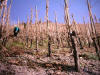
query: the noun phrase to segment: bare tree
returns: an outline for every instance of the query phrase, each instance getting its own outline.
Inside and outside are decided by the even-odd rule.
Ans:
[[[97,19],[96,15],[94,15],[95,23],[98,23],[98,19]]]
[[[47,27],[47,31],[48,43],[48,54],[49,58],[51,55],[51,38],[49,32],[48,34],[49,29],[48,28],[49,24],[48,15],[48,4],[49,2],[48,1],[50,0],[46,0],[46,15]]]
[[[37,27],[38,23],[38,16],[37,9],[37,5],[35,8],[36,15],[35,13],[35,20],[36,32],[36,50],[38,50],[38,31]]]
[[[57,47],[58,50],[60,42],[59,40],[58,31],[57,19],[56,12],[55,13],[55,19],[56,31],[56,35]]]
[[[69,13],[68,8],[68,4],[67,0],[64,0],[65,4],[65,16],[66,28],[68,31],[68,35],[70,39],[72,48],[70,49],[73,49],[73,53],[75,65],[75,70],[78,71],[79,71],[79,66],[78,63],[79,65],[78,58],[76,47],[74,40],[74,36],[76,36],[75,31],[74,32],[73,30],[71,34],[70,26]]]
[[[7,41],[6,32],[6,28],[5,30],[6,25],[7,13],[7,4],[8,0],[3,0],[1,1],[0,2],[1,2],[0,7],[1,7],[0,10],[1,10],[0,13],[0,19],[1,17],[0,22],[0,38],[4,37],[3,38],[2,44],[5,46]]]
[[[30,25],[32,25],[33,15],[33,9],[31,7],[31,14]]]
[[[86,17],[83,17],[83,21],[85,28],[85,34],[87,39],[88,45],[89,49],[90,47],[90,43],[91,45],[89,38],[90,37],[88,31],[89,29],[87,25],[86,27],[85,18]]]
[[[75,30],[74,30],[76,33],[76,38],[79,40],[77,40],[79,44],[80,48],[80,49],[84,49],[83,48],[80,37],[77,35],[76,23],[74,17],[74,15],[72,15],[73,23],[75,26],[74,25]],[[82,33],[82,32],[81,31],[81,33]]]
[[[88,9],[89,13],[90,20],[91,30],[91,37],[93,41],[94,46],[98,57],[100,61],[100,54],[99,53],[100,47],[98,43],[98,39],[96,29],[95,27],[93,18],[90,6],[89,1],[87,0]]]

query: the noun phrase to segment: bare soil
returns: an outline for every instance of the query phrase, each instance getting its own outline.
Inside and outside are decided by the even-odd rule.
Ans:
[[[6,48],[2,48],[6,50],[1,50],[0,53],[2,57],[1,59],[0,57],[0,75],[100,75],[100,60],[99,62],[97,58],[96,60],[96,54],[94,48],[87,48],[81,49],[83,50],[78,49],[79,60],[80,72],[76,72],[74,66],[74,61],[73,56],[69,49],[65,48],[67,49],[62,49],[56,50],[52,52],[52,56],[51,57],[47,57],[46,53],[41,53],[43,52],[43,50],[38,50],[38,54],[36,51],[37,50],[28,49],[30,50],[24,50],[21,48],[16,47],[12,47],[12,48],[9,52]],[[45,52],[45,49],[44,51]],[[94,56],[91,56],[92,55]]]

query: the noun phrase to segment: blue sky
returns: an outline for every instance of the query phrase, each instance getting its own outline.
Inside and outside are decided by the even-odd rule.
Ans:
[[[31,14],[32,13],[30,12],[32,7],[33,11],[33,24],[35,20],[35,6],[37,6],[38,14],[39,15],[38,18],[41,19],[43,20],[41,21],[45,21],[44,19],[46,11],[45,9],[46,7],[45,8],[46,4],[46,0],[13,0],[11,11],[10,15],[11,13],[10,20],[11,18],[11,23],[16,23],[18,19],[18,17],[21,22],[23,21],[26,22],[27,20],[27,16],[31,17],[30,16]],[[84,16],[87,23],[89,19],[88,14],[88,12],[86,0],[69,0],[69,10],[71,21],[72,21],[71,15],[74,14],[74,17],[77,23],[83,23],[83,16]],[[56,12],[59,24],[60,23],[64,23],[64,0],[49,0],[49,20],[53,22],[54,22],[54,11]],[[89,0],[90,4],[91,2],[92,13],[93,15],[96,14],[97,18],[100,18],[100,0]]]

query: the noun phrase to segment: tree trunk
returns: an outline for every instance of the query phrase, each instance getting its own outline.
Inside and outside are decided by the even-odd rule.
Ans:
[[[98,35],[97,39],[98,45],[100,49],[100,37]]]
[[[100,59],[99,49],[96,38],[92,38],[94,47],[95,47],[96,53],[100,61]]]
[[[0,40],[2,36],[2,25],[0,25]]]
[[[80,49],[84,49],[83,48],[80,38],[78,38]]]
[[[72,45],[73,51],[74,60],[75,64],[75,69],[78,73],[79,71],[79,65],[77,52],[76,47],[74,40],[75,39],[71,36],[70,35]]]
[[[36,36],[36,50],[38,50],[38,38]]]
[[[48,57],[52,56],[51,55],[51,38],[49,34],[48,36]]]

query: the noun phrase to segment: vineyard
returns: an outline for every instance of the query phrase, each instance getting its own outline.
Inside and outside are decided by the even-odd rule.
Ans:
[[[33,9],[29,9],[32,11],[30,13],[31,17],[27,17],[27,22],[20,22],[20,20],[18,20],[17,24],[11,25],[10,20],[10,8],[11,10],[13,0],[10,0],[10,3],[7,8],[7,4],[8,0],[0,0],[0,75],[100,75],[100,24],[97,19],[95,14],[95,17],[93,17],[90,5],[89,0],[85,0],[87,1],[87,5],[89,17],[90,22],[86,23],[84,16],[82,20],[84,24],[77,23],[74,18],[74,13],[70,16],[68,2],[68,0],[64,0],[64,17],[65,23],[58,23],[57,18],[56,12],[54,13],[55,15],[55,22],[50,21],[48,15],[49,4],[49,0],[46,0],[46,4],[45,8],[46,12],[46,21],[42,22],[44,21],[38,19],[38,15],[37,6],[35,8],[35,14],[36,15],[33,15]],[[32,22],[33,18],[35,16],[35,19],[35,23]],[[70,21],[70,17],[72,18],[72,24]]]

